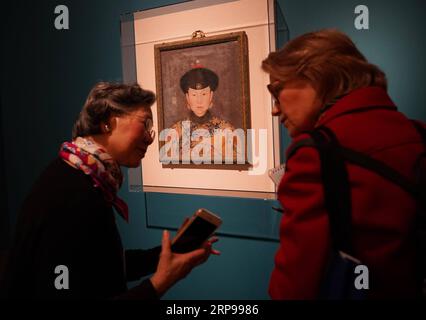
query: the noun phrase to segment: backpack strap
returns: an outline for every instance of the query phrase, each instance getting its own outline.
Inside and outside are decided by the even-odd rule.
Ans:
[[[417,199],[418,197],[418,189],[416,185],[407,178],[394,169],[389,166],[385,163],[360,152],[347,148],[341,146],[341,153],[344,158],[350,162],[357,165],[374,172],[378,174],[384,178],[398,185],[407,192]]]
[[[317,149],[320,158],[321,172],[321,176],[323,187],[325,205],[329,218],[330,231],[333,248],[337,251],[342,251],[349,255],[353,255],[351,224],[351,198],[348,174],[343,159],[338,151],[340,147],[337,139],[332,131],[325,127],[320,127],[309,133],[311,137],[300,140],[292,145],[287,152],[287,161],[302,147],[312,147]]]
[[[363,153],[345,147],[341,147],[341,152],[344,158],[352,163],[356,164],[367,169],[377,173],[384,178],[398,185],[403,189],[410,194],[420,203],[423,201],[421,193],[423,191],[419,184],[419,181],[413,182],[383,162],[375,159]],[[410,120],[420,135],[426,150],[426,130],[421,123],[414,120]],[[419,157],[415,165],[415,170],[418,171],[416,175],[418,179],[425,175],[424,168],[420,165],[421,160],[426,158],[426,152],[423,152]]]
[[[332,245],[337,251],[341,251],[345,253],[353,256],[351,211],[352,211],[351,195],[347,169],[343,158],[339,151],[340,147],[338,140],[332,131],[325,127],[321,127],[310,134],[318,150],[321,163],[321,176],[323,185],[325,204],[328,213]]]
[[[345,160],[369,170],[375,172],[384,178],[398,185],[407,192],[414,197],[417,201],[421,200],[418,185],[411,181],[400,173],[383,162],[375,159],[365,154],[340,145],[333,131],[327,127],[322,126],[309,133],[311,137],[296,142],[287,153],[287,161],[300,147],[313,147],[317,149],[319,153],[321,164],[321,175],[323,184],[325,201],[325,206],[329,214],[329,218],[332,238],[334,245],[337,249],[345,252],[351,254],[352,250],[351,239],[351,196],[347,170],[346,171]],[[413,121],[422,138],[426,140],[426,131],[421,124]]]
[[[315,132],[322,131],[329,139],[321,143],[333,143],[327,147],[329,148],[338,148],[341,158],[371,171],[375,172],[384,178],[398,185],[407,192],[417,199],[419,199],[419,188],[416,184],[382,161],[373,158],[365,154],[352,149],[340,146],[333,132],[328,127],[320,127],[310,133],[311,137],[299,141],[293,145],[287,154],[287,160],[300,148],[306,146],[313,147],[319,149],[317,142],[313,137],[319,135]],[[421,126],[420,132],[426,147],[426,130]],[[322,138],[316,137],[317,140]],[[325,155],[323,157],[327,159]],[[322,160],[321,155],[320,158]]]
[[[351,195],[348,175],[345,164],[345,160],[376,173],[399,186],[416,199],[419,209],[416,215],[416,230],[415,234],[418,258],[417,269],[417,275],[420,280],[418,285],[424,286],[423,291],[426,290],[426,238],[426,176],[424,164],[426,157],[426,151],[421,154],[416,164],[417,171],[416,175],[418,181],[413,182],[385,163],[360,152],[341,146],[332,130],[326,127],[320,127],[309,133],[311,137],[299,141],[293,145],[287,154],[287,161],[301,147],[307,146],[316,148],[319,153],[321,164],[321,175],[324,191],[325,204],[329,217],[330,229],[332,240],[332,244],[335,249],[352,255],[351,228]],[[426,150],[426,129],[420,122],[412,121],[422,140]],[[419,287],[419,293],[423,288]]]

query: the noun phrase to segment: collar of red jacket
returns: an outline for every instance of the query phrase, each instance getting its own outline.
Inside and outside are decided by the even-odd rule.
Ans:
[[[325,124],[331,120],[344,114],[380,107],[381,108],[387,108],[396,110],[396,106],[383,88],[379,87],[364,87],[353,91],[336,102],[331,108],[326,111],[318,121],[317,126],[320,126]]]

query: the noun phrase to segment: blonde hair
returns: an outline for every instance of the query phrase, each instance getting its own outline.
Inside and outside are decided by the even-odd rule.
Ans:
[[[323,104],[333,103],[337,98],[359,88],[370,86],[379,86],[387,91],[387,82],[385,74],[376,66],[368,62],[349,37],[343,33],[333,29],[326,29],[315,32],[307,33],[296,38],[287,43],[283,48],[278,51],[270,53],[268,57],[262,62],[262,68],[274,78],[284,82],[294,80],[307,80],[316,91]]]

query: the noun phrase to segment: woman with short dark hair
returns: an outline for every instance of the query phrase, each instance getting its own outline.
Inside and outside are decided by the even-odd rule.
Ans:
[[[123,250],[112,207],[124,220],[129,221],[128,206],[117,194],[123,179],[120,166],[137,167],[154,138],[151,107],[155,100],[154,93],[143,89],[137,84],[129,85],[102,82],[93,87],[73,129],[73,140],[62,144],[58,157],[47,168],[35,184],[24,204],[19,219],[3,287],[8,298],[110,298],[155,299],[160,297],[177,281],[183,278],[196,266],[206,261],[211,253],[219,253],[210,247],[216,238],[206,242],[202,248],[183,254],[171,253],[170,241],[168,231],[163,233],[162,246],[148,250]],[[128,291],[125,282],[137,280],[151,273],[155,274]],[[66,268],[69,282],[61,278],[57,271]]]
[[[302,35],[290,41],[281,50],[271,53],[263,62],[262,67],[270,76],[271,82],[267,87],[275,99],[272,114],[279,117],[293,139],[287,153],[286,171],[278,188],[278,196],[284,212],[280,229],[280,246],[275,259],[275,264],[270,283],[269,292],[273,299],[312,299],[320,297],[320,289],[326,272],[332,246],[329,221],[323,185],[323,169],[318,151],[313,145],[300,146],[311,137],[311,133],[321,128],[334,134],[341,146],[366,155],[385,164],[412,182],[416,181],[415,166],[424,149],[422,141],[415,127],[396,107],[388,95],[385,74],[376,66],[368,62],[347,35],[335,30],[323,30]],[[417,201],[404,189],[375,172],[350,162],[346,162],[350,192],[350,202],[353,255],[369,268],[370,287],[366,292],[368,298],[401,298],[414,297],[417,289],[415,266],[414,223]]]

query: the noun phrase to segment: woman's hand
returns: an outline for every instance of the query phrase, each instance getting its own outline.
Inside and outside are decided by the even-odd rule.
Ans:
[[[204,243],[202,247],[193,251],[183,254],[173,253],[171,250],[171,244],[169,232],[165,230],[163,233],[162,244],[162,249],[158,265],[157,270],[150,279],[152,284],[156,290],[158,295],[161,296],[172,286],[178,281],[186,277],[193,268],[205,262],[211,254],[219,255],[220,252],[212,248],[212,244],[218,241],[218,239],[214,237]]]

